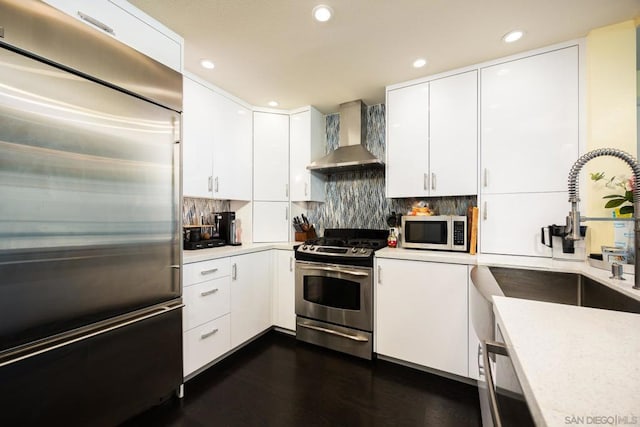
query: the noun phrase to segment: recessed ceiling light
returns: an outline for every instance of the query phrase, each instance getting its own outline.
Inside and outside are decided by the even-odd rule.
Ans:
[[[521,39],[524,34],[524,32],[520,30],[515,30],[508,33],[503,36],[503,41],[507,43],[511,43]]]
[[[202,59],[200,62],[200,63],[203,68],[209,69],[213,69],[215,68],[215,64],[210,60],[206,59]]]
[[[332,9],[328,6],[324,5],[319,5],[315,7],[314,7],[312,12],[313,18],[320,22],[325,22],[331,19],[333,13]]]
[[[421,68],[425,66],[427,64],[427,60],[422,58],[418,58],[420,59],[416,59],[413,63],[413,67],[416,68]]]
[[[276,101],[270,101],[269,100],[268,105],[272,107],[276,107],[280,104]]]

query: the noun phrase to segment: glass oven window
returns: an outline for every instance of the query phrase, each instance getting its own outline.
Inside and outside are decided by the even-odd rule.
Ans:
[[[443,244],[447,243],[447,221],[408,221],[405,225],[405,241],[413,243]]]
[[[304,299],[309,302],[339,309],[360,310],[361,306],[360,293],[360,283],[338,278],[319,276],[304,276],[303,293]]]

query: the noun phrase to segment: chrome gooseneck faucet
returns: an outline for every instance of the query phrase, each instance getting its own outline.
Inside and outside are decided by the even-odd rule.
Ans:
[[[578,208],[579,197],[578,190],[578,176],[580,171],[585,164],[596,157],[607,156],[618,158],[627,163],[632,170],[635,181],[635,185],[633,190],[634,202],[634,215],[633,213],[635,251],[634,255],[635,269],[634,284],[633,288],[640,290],[640,258],[638,254],[640,243],[640,224],[639,220],[640,210],[640,165],[633,156],[621,150],[613,148],[603,148],[591,151],[583,155],[575,162],[570,171],[568,181],[569,202],[571,203],[571,211],[567,219],[567,229],[568,233],[565,239],[576,240],[580,240],[580,222],[592,220],[615,220],[607,218],[593,218],[581,217]]]

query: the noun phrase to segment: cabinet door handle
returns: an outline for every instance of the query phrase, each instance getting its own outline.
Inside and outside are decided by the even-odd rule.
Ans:
[[[115,36],[115,32],[114,32],[113,28],[112,28],[100,21],[80,11],[77,11],[78,16],[83,20],[105,32],[113,36]]]
[[[218,271],[218,268],[211,268],[213,269],[206,270],[202,270],[200,273],[201,275],[205,275],[212,274]]]
[[[215,288],[210,290],[201,292],[200,295],[203,297],[214,294],[220,289],[216,288]]]
[[[216,176],[215,179],[215,183],[214,190],[216,193],[219,192],[219,177]]]
[[[435,173],[431,173],[431,188],[432,190],[436,190],[436,175]]]
[[[304,195],[307,196],[308,194],[308,183],[305,183],[304,186]]]
[[[232,266],[232,280],[237,280],[237,265],[235,262]]]
[[[485,200],[483,210],[483,220],[487,220],[487,203]]]
[[[217,328],[216,328],[211,331],[206,333],[201,334],[201,339],[205,339],[210,337],[217,333],[219,329]]]
[[[211,176],[209,176],[208,179],[208,191],[213,191],[213,183],[212,181],[213,177]]]
[[[293,257],[290,257],[289,260],[289,271],[292,272],[293,270]]]
[[[488,187],[488,169],[486,168],[484,168],[483,179],[483,185],[485,188]]]
[[[285,184],[285,197],[288,198],[289,196],[289,184]]]
[[[378,276],[377,279],[378,284],[382,284],[382,271],[381,266],[378,266],[377,271],[378,274],[376,275]]]
[[[285,220],[288,221],[289,219],[289,207],[286,207],[285,210]]]
[[[423,175],[423,189],[426,190],[428,189],[428,175],[429,174],[425,173]]]

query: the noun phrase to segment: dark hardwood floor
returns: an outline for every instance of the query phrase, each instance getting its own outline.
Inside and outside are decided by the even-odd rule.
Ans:
[[[212,426],[477,426],[481,424],[477,389],[472,386],[381,360],[367,361],[296,341],[294,337],[272,331],[185,384],[185,397],[181,400],[174,398],[128,421],[124,426],[174,426],[189,427]]]

